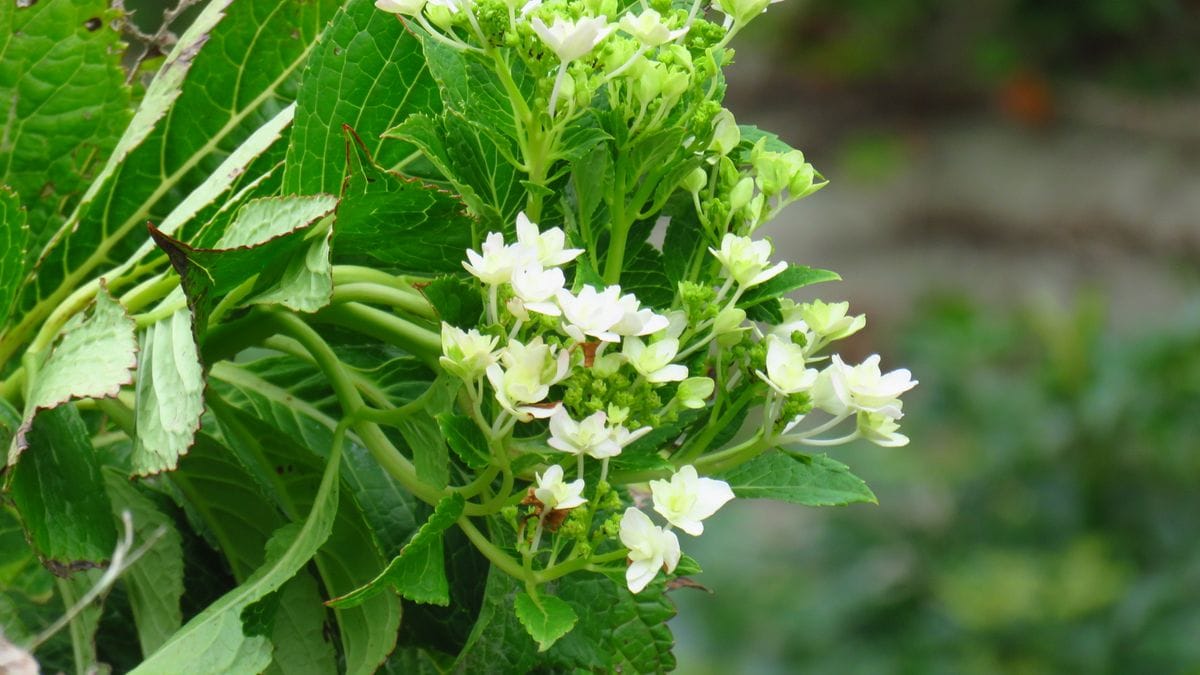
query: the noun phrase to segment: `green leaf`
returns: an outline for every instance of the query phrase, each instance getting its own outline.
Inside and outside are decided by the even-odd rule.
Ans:
[[[171,315],[149,326],[141,336],[142,351],[136,385],[136,436],[131,460],[133,473],[144,476],[175,468],[179,459],[191,446],[203,413],[204,377],[192,330],[192,314],[187,308],[181,308]]]
[[[675,608],[666,594],[666,582],[658,580],[636,595],[628,591],[622,573],[608,575],[570,575],[560,580],[554,590],[557,596],[574,608],[580,617],[579,625],[549,652],[550,658],[564,666],[615,672],[659,673],[674,670],[676,663],[672,650],[674,641],[667,621],[675,615]]]
[[[208,4],[180,38],[144,95],[142,103],[104,167],[99,171],[73,216],[67,220],[48,246],[36,276],[31,277],[21,299],[27,323],[37,324],[83,280],[107,263],[125,259],[145,241],[143,229],[147,221],[162,221],[184,196],[206,179],[212,168],[291,101],[299,71],[317,34],[338,4],[333,0],[318,0],[297,4],[283,0],[216,0]]]
[[[531,671],[537,659],[537,647],[516,616],[513,608],[517,595],[523,592],[521,583],[494,566],[489,569],[483,602],[474,626],[459,656],[450,672],[490,672],[521,673]]]
[[[18,195],[6,186],[0,185],[0,329],[4,326],[10,316],[12,306],[16,300],[17,292],[26,272],[30,233],[25,209],[21,207]]]
[[[382,572],[368,584],[347,594],[329,601],[330,605],[336,608],[355,606],[390,587],[402,596],[415,602],[436,604],[445,606],[449,604],[449,588],[445,571],[443,543],[443,533],[461,517],[466,502],[459,493],[455,493],[440,500],[427,522],[417,531],[409,542]]]
[[[210,397],[210,404],[232,449],[263,489],[285,514],[294,519],[310,505],[333,436],[327,434],[324,443],[305,447],[267,422],[235,408],[219,397]],[[336,520],[329,538],[316,556],[316,564],[327,593],[334,596],[349,592],[373,578],[386,561],[359,505],[357,482],[348,479],[349,490],[343,490]],[[336,610],[337,625],[341,634],[346,670],[352,673],[369,673],[374,671],[394,647],[400,618],[400,601],[395,597],[387,596],[373,599],[357,607]],[[344,454],[348,460],[342,470],[344,476],[360,467]],[[370,470],[379,474],[378,464],[371,463]],[[300,399],[291,400],[294,406]]]
[[[211,385],[226,401],[262,420],[296,443],[308,448],[326,448],[330,446],[337,419],[311,402],[326,395],[327,380],[314,366],[284,356],[236,365],[226,362],[216,363],[211,370]],[[378,467],[366,448],[350,439],[345,450],[346,459],[342,475],[372,529],[387,551],[398,550],[407,538],[421,524],[418,515],[420,508],[416,499]],[[320,387],[314,390],[307,385],[315,381]]]
[[[445,113],[435,118],[419,114],[412,115],[403,123],[387,131],[386,136],[412,142],[434,164],[475,215],[480,218],[484,231],[500,231],[511,235],[517,213],[525,204],[526,190],[521,184],[523,177],[499,151],[495,142],[480,124],[457,115]]]
[[[459,277],[451,276],[443,276],[435,279],[420,289],[443,321],[464,330],[477,327],[483,312],[483,302],[477,286]]]
[[[310,573],[302,570],[277,592],[277,601],[270,638],[274,647],[272,666],[266,671],[266,675],[323,675],[338,671],[335,651],[332,643],[325,633],[326,613],[316,581]]]
[[[74,406],[64,405],[43,411],[34,418],[26,436],[28,447],[25,457],[14,469],[9,488],[11,498],[17,507],[29,538],[45,565],[59,575],[98,564],[109,557],[116,545],[117,533],[113,523],[111,503],[105,490],[97,457],[91,446],[88,429]]]
[[[487,440],[473,419],[468,417],[451,413],[440,413],[436,418],[439,427],[449,446],[470,469],[479,470],[486,468],[490,463],[490,453]]]
[[[419,40],[393,15],[379,11],[370,0],[350,0],[339,10],[317,44],[305,68],[297,97],[299,107],[288,151],[283,186],[288,194],[337,193],[343,183],[345,148],[342,126],[350,125],[368,141],[367,153],[376,157],[384,167],[395,167],[414,151],[412,143],[384,142],[380,134],[402,122],[412,112],[439,112],[441,105],[436,86],[429,74]]]
[[[819,283],[842,280],[836,272],[803,266],[791,265],[781,273],[769,280],[748,290],[739,301],[738,306],[746,310],[750,320],[778,323],[782,321],[782,316],[778,301],[778,297],[797,289]]]
[[[130,92],[121,63],[123,47],[119,30],[115,27],[120,13],[103,0],[56,0],[24,3],[7,2],[0,5],[0,53],[3,59],[0,75],[0,128],[4,128],[0,182],[17,190],[28,207],[31,236],[26,260],[30,265],[46,240],[55,232],[86,186],[90,169],[110,153],[130,117]]]
[[[157,650],[182,624],[181,598],[184,591],[184,568],[181,538],[172,518],[166,515],[121,472],[106,466],[102,471],[107,492],[111,501],[113,517],[119,517],[124,510],[130,512],[134,524],[135,540],[140,542],[157,535],[157,540],[135,564],[126,571],[121,580],[126,589],[136,625],[143,656],[147,656]]]
[[[664,271],[671,283],[677,285],[679,281],[687,279],[695,256],[701,251],[700,255],[707,255],[704,246],[706,233],[695,212],[694,208],[690,203],[673,209],[674,203],[668,207],[672,211],[663,244],[663,251],[669,251],[670,255],[664,256]]]
[[[621,276],[621,284],[623,292],[632,292],[644,305],[654,308],[661,309],[670,307],[675,297],[675,288],[665,271],[663,255],[648,243],[643,243],[627,261]]]
[[[294,302],[287,292],[279,292],[285,287],[294,258],[308,261],[313,243],[328,236],[322,225],[337,205],[336,199],[327,195],[259,199],[245,205],[212,249],[193,248],[152,228],[150,233],[167,254],[178,274],[199,328],[206,326],[209,312],[218,301],[245,283],[252,282],[254,287],[245,301],[256,302],[263,298],[272,299],[293,309],[302,310],[307,306],[306,288],[299,288],[300,300]]]
[[[507,139],[515,140],[518,136],[509,95],[495,74],[491,64],[480,62],[484,57],[449,46],[436,39],[423,39],[425,59],[432,75],[439,86],[445,105],[464,119],[469,119],[480,125],[494,141],[512,145]],[[532,97],[535,81],[526,74],[521,59],[510,59],[513,81],[528,101]]]
[[[26,433],[39,412],[53,408],[73,399],[115,397],[123,386],[132,383],[132,371],[137,362],[135,324],[118,301],[103,287],[98,290],[91,316],[77,315],[62,328],[62,337],[38,370],[30,389],[23,423],[11,443],[8,458],[9,467],[14,465],[27,444]]]
[[[347,142],[346,155],[349,159],[350,171],[342,195],[336,224],[336,254],[339,261],[352,262],[373,261],[400,272],[430,275],[461,272],[465,251],[472,246],[473,222],[459,198],[433,186],[386,171],[376,164],[359,138],[353,134]]]
[[[569,604],[555,596],[541,595],[536,599],[523,592],[515,597],[515,610],[518,618],[531,636],[539,644],[539,651],[545,651],[573,628],[578,620],[578,616]]]
[[[261,636],[247,637],[243,632],[241,614],[244,609],[277,590],[300,571],[331,534],[338,506],[339,488],[340,446],[334,446],[311,509],[304,521],[290,524],[276,531],[266,546],[265,562],[247,581],[225,595],[191,620],[162,647],[132,672],[146,674],[165,672],[259,672],[271,661],[271,643]]]
[[[810,506],[835,506],[862,502],[877,503],[877,499],[866,483],[850,472],[848,467],[824,455],[808,456],[796,456],[778,451],[771,451],[725,473],[722,477],[731,487],[737,497],[772,499]]]

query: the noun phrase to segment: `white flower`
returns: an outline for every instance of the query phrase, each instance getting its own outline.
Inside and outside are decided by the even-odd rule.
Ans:
[[[618,302],[623,312],[622,318],[612,327],[612,331],[622,336],[641,336],[658,332],[665,329],[670,325],[667,317],[657,314],[648,308],[642,308],[638,299],[632,294],[625,294],[619,298]]]
[[[813,389],[813,401],[815,405],[832,414],[838,415],[848,412],[862,411],[880,414],[893,419],[902,417],[901,404],[898,397],[915,386],[918,382],[912,379],[908,369],[899,369],[882,376],[879,366],[880,357],[876,355],[869,356],[862,364],[852,367],[846,365],[835,353],[829,366],[821,372]]]
[[[648,9],[635,17],[630,13],[623,16],[619,24],[620,28],[647,47],[655,47],[674,40],[685,34],[689,28],[685,27],[673,31],[663,22],[662,17],[656,10]]]
[[[538,226],[530,221],[523,211],[517,215],[516,228],[518,244],[534,255],[543,267],[555,267],[571,261],[583,253],[583,249],[571,249],[565,248],[565,233],[559,228],[555,227],[540,233]]]
[[[443,321],[441,329],[441,339],[443,355],[439,359],[439,363],[445,370],[466,380],[474,380],[496,361],[496,355],[493,351],[497,342],[497,337],[481,335],[477,329],[464,331]]]
[[[611,329],[624,318],[625,313],[618,300],[620,289],[617,285],[608,287],[602,292],[597,292],[592,286],[584,286],[576,296],[565,290],[558,291],[558,303],[567,322],[563,331],[577,342],[586,342],[587,335],[606,342],[619,342],[620,336]]]
[[[676,338],[663,338],[647,346],[640,338],[631,336],[626,338],[623,343],[622,354],[635,369],[651,383],[659,383],[684,380],[689,374],[686,366],[671,363],[678,351],[679,343]]]
[[[675,569],[681,556],[681,552],[677,536],[669,530],[655,525],[647,515],[634,507],[630,507],[625,511],[620,524],[620,540],[629,551],[630,564],[626,571],[627,584],[631,592],[636,593],[640,592],[657,576],[659,569],[665,569],[668,574]]]
[[[865,315],[847,316],[849,302],[833,303],[826,303],[820,300],[815,301],[797,306],[795,311],[813,333],[827,340],[840,340],[862,329],[866,323]]]
[[[578,479],[570,483],[564,483],[563,478],[563,468],[558,465],[551,465],[544,474],[535,474],[537,486],[534,491],[534,495],[543,505],[546,511],[571,509],[581,505],[587,501],[582,495],[585,486],[584,479]]]
[[[901,447],[909,444],[909,438],[902,434],[898,433],[899,425],[891,418],[883,414],[877,413],[860,412],[857,417],[857,428],[862,437],[882,447]]]
[[[746,288],[765,282],[782,272],[788,265],[784,262],[780,262],[773,266],[768,267],[772,250],[771,242],[764,240],[756,241],[729,233],[724,236],[719,250],[709,249],[712,254],[720,261],[727,275],[738,283],[741,287]]]
[[[552,26],[547,27],[541,19],[535,16],[530,25],[546,45],[564,62],[570,62],[591,52],[613,29],[604,15],[597,17],[584,17],[574,21],[556,17]]]
[[[513,270],[511,280],[513,292],[521,301],[525,309],[551,316],[558,316],[562,313],[554,300],[556,295],[563,287],[565,280],[562,270],[554,267],[544,270],[540,261],[529,259],[516,265]]]
[[[413,15],[419,14],[426,4],[426,0],[376,0],[374,4],[379,9],[385,12],[394,14]]]
[[[650,482],[654,509],[671,523],[691,535],[698,536],[703,533],[703,525],[701,521],[711,516],[727,502],[733,499],[734,495],[728,484],[720,480],[699,477],[694,467],[688,465],[681,468],[669,481],[655,480]]]
[[[789,395],[812,389],[818,378],[818,370],[807,368],[803,348],[776,335],[772,334],[767,336],[766,373],[756,371],[757,375],[780,394]]]
[[[559,350],[543,343],[540,335],[527,345],[512,339],[500,356],[501,363],[493,364],[487,368],[486,374],[495,391],[496,399],[506,411],[523,421],[533,418],[545,418],[552,415],[558,407],[545,407],[530,405],[541,402],[549,394],[549,387],[565,378],[570,368],[570,353],[566,350]]]
[[[731,111],[724,108],[714,117],[714,131],[712,140],[708,148],[715,151],[722,156],[727,155],[735,149],[741,140],[740,130]],[[707,175],[704,179],[707,183]]]
[[[518,246],[504,244],[503,234],[497,232],[493,232],[488,235],[481,248],[482,253],[476,253],[473,249],[466,252],[468,262],[463,263],[463,267],[487,285],[500,285],[510,282],[514,268],[524,256],[524,249]]]
[[[564,408],[559,407],[549,419],[550,438],[547,443],[555,449],[575,455],[585,454],[597,459],[602,459],[618,455],[623,448],[614,440],[612,432],[607,425],[607,414],[600,410],[577,423]]]

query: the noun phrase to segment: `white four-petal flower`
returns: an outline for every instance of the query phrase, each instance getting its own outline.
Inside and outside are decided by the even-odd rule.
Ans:
[[[620,523],[619,535],[622,543],[629,551],[630,564],[626,570],[627,585],[632,593],[639,593],[656,577],[660,569],[664,569],[668,573],[673,572],[682,556],[677,536],[667,528],[656,526],[646,514],[631,506],[624,513]]]
[[[443,355],[439,359],[440,365],[449,372],[467,380],[474,380],[496,361],[495,347],[499,338],[483,335],[476,329],[464,331],[443,321],[441,329],[441,339]]]
[[[486,237],[479,254],[473,250],[466,251],[468,261],[463,262],[463,267],[486,284],[495,286],[511,282],[513,269],[520,262],[525,250],[518,245],[506,245],[502,233],[492,232]]]
[[[587,501],[582,495],[585,485],[584,480],[580,479],[567,483],[563,481],[564,471],[560,465],[552,465],[542,474],[535,473],[537,486],[534,490],[534,495],[543,505],[546,511],[571,509],[581,505]]]
[[[598,411],[578,422],[574,421],[564,407],[559,407],[549,419],[550,438],[547,443],[555,449],[575,455],[585,454],[597,459],[603,459],[618,455],[622,448],[613,437],[612,432],[607,425],[607,414],[603,411]]]
[[[882,375],[879,367],[880,355],[872,355],[861,364],[852,367],[845,364],[839,355],[834,354],[830,364],[820,374],[813,389],[813,401],[815,405],[832,414],[838,415],[851,412],[877,413],[896,420],[902,416],[902,405],[899,399],[900,395],[916,386],[917,381],[911,379],[911,372],[906,369],[899,369]]]
[[[703,520],[714,514],[723,505],[735,497],[728,483],[719,480],[699,477],[693,465],[686,465],[678,470],[670,481],[656,480],[650,482],[654,509],[671,523],[691,535],[698,536],[703,533]]]
[[[517,214],[516,229],[518,244],[535,257],[543,267],[554,267],[562,265],[573,260],[583,253],[583,249],[565,248],[565,233],[557,227],[541,232],[537,224],[531,222],[524,212]]]
[[[577,342],[585,342],[589,336],[605,342],[619,342],[620,336],[611,329],[624,318],[624,310],[619,302],[620,288],[616,286],[609,286],[599,293],[592,286],[585,286],[575,295],[564,289],[558,292],[557,297],[566,322],[563,329],[565,333]]]
[[[721,263],[728,277],[733,279],[743,288],[751,287],[762,283],[778,275],[786,269],[787,262],[779,262],[771,267],[770,258],[772,251],[771,242],[764,240],[753,240],[749,238],[728,233],[723,238],[719,249],[708,249]]]
[[[558,316],[562,313],[555,301],[556,294],[563,289],[565,278],[561,269],[554,267],[544,268],[538,260],[528,259],[516,265],[512,273],[511,284],[513,292],[522,302],[524,309],[551,316]]]
[[[756,374],[776,391],[786,396],[806,391],[812,388],[818,379],[819,373],[816,369],[806,368],[806,362],[803,348],[774,334],[767,335],[766,373],[756,370]]]
[[[604,15],[596,17],[583,17],[574,21],[557,16],[548,28],[541,19],[535,16],[530,25],[543,41],[564,63],[575,60],[591,52],[613,29]]]
[[[631,13],[624,14],[619,24],[621,29],[638,40],[644,47],[655,47],[674,40],[687,33],[689,28],[685,27],[672,31],[664,22],[660,13],[652,9],[648,9],[636,16]]]
[[[685,380],[688,376],[688,370],[686,366],[671,363],[678,351],[679,344],[676,338],[662,338],[647,346],[640,338],[631,336],[623,340],[622,354],[635,370],[652,383],[660,383]]]

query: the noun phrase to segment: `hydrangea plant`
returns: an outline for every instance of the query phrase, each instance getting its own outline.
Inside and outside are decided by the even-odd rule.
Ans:
[[[903,445],[901,395],[916,384],[906,369],[883,373],[878,355],[850,365],[830,348],[866,325],[845,303],[794,303],[786,294],[838,275],[781,261],[757,229],[826,182],[802,156],[770,133],[739,124],[722,104],[730,41],[772,3],[753,1],[484,0],[210,1],[158,67],[125,72],[116,32],[122,17],[99,0],[43,0],[0,10],[13,29],[0,86],[10,92],[0,217],[0,427],[5,447],[0,653],[55,664],[55,641],[81,671],[103,661],[137,672],[527,671],[531,668],[656,671],[672,668],[669,592],[701,571],[685,551],[709,519],[734,498],[771,498],[813,507],[875,500],[864,483],[818,449],[862,438],[886,447]],[[145,87],[126,83],[153,71]]]

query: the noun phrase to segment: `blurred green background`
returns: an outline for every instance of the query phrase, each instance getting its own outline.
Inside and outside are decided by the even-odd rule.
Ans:
[[[778,131],[833,181],[829,188],[793,207],[769,229],[781,258],[840,271],[846,282],[814,289],[810,296],[849,301],[870,323],[843,351],[855,359],[879,351],[887,368],[910,367],[922,384],[905,398],[907,448],[849,445],[830,452],[874,486],[881,505],[817,510],[740,500],[710,520],[703,538],[682,543],[706,568],[697,580],[713,591],[676,590],[681,673],[1200,673],[1200,223],[1200,4],[1183,0],[784,0],[744,35],[730,80],[730,107],[741,121]]]

